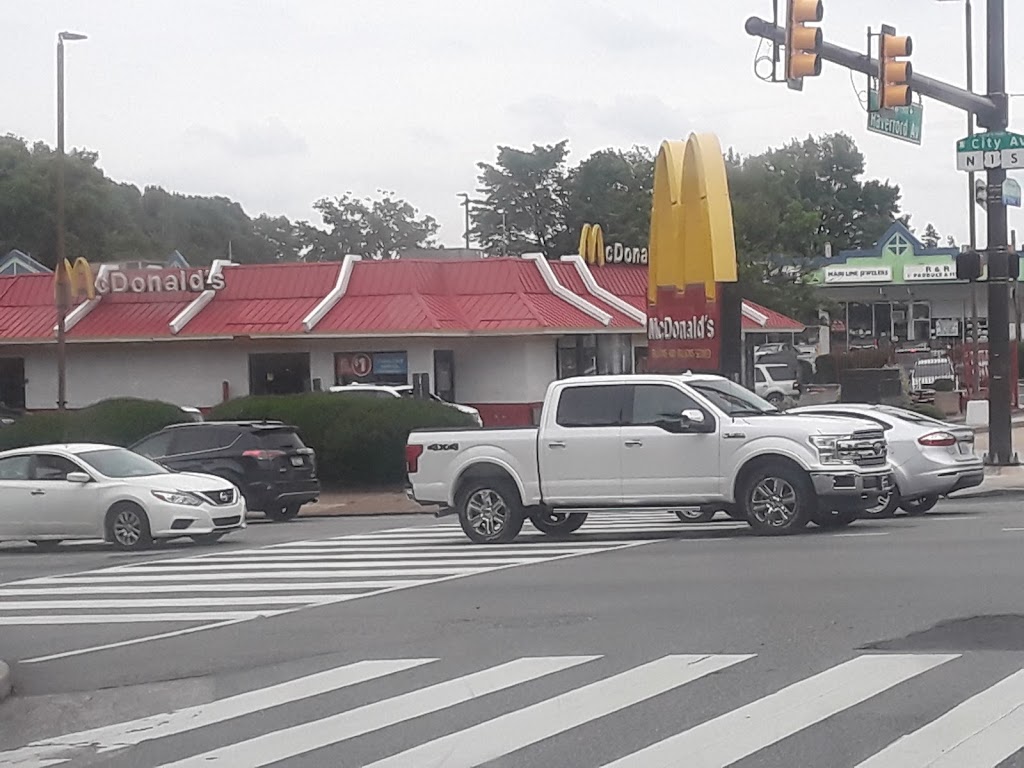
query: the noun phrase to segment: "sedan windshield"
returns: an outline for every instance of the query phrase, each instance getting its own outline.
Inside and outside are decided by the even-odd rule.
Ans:
[[[111,448],[88,451],[78,454],[79,458],[101,474],[111,478],[126,478],[168,474],[168,470],[163,466],[129,450],[122,448]]]
[[[730,380],[729,379],[689,382],[692,386],[730,416],[759,415],[779,412],[777,408],[759,396]]]

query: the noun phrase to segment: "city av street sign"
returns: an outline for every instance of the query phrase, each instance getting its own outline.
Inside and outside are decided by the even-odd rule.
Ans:
[[[920,102],[906,107],[896,107],[879,110],[877,90],[873,87],[868,92],[869,107],[867,123],[867,129],[872,132],[888,136],[918,145],[922,144],[923,106]]]
[[[1024,169],[1024,135],[1007,132],[979,134],[961,139],[957,144],[957,168],[962,171],[975,172],[993,169]]]

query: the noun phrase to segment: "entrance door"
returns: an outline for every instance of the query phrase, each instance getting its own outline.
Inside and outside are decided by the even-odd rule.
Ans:
[[[624,504],[670,504],[682,498],[693,497],[714,498],[721,492],[721,476],[718,438],[714,416],[682,391],[670,385],[643,384],[632,386],[621,434],[622,495]],[[685,426],[680,418],[683,410],[698,410],[704,413],[705,422],[700,431]]]
[[[250,395],[259,395],[296,394],[310,391],[310,361],[308,353],[260,353],[249,355]]]
[[[456,395],[454,378],[455,374],[454,354],[452,350],[434,350],[434,393],[443,400],[452,403],[456,402]]]
[[[25,381],[24,358],[18,357],[0,358],[0,418],[3,418],[3,409],[11,409],[18,411],[25,408]]]

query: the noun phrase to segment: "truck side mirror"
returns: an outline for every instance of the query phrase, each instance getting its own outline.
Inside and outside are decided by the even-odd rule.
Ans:
[[[684,426],[700,426],[704,424],[705,420],[704,413],[698,409],[687,409],[681,412],[681,419]]]

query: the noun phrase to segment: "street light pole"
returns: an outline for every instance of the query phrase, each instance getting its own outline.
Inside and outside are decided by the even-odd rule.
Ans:
[[[989,415],[990,435],[988,463],[1003,466],[1013,464],[1010,387],[1009,288],[1009,265],[1007,219],[1007,207],[1001,191],[1008,173],[1002,167],[987,170],[988,196],[987,216],[989,377]],[[1004,132],[1008,126],[1008,113],[1005,83],[1005,0],[987,0],[987,88],[989,97],[999,106],[995,119],[985,127],[994,132]]]
[[[459,193],[458,196],[463,198],[463,202],[462,204],[465,210],[465,231],[464,235],[465,243],[465,247],[468,251],[470,248],[470,199],[468,193]]]
[[[84,40],[87,36],[75,33],[62,32],[58,34],[57,51],[57,149],[56,178],[56,282],[57,327],[58,383],[57,405],[59,412],[66,409],[66,318],[70,302],[70,277],[65,270],[66,251],[65,192],[64,91],[64,40]]]

